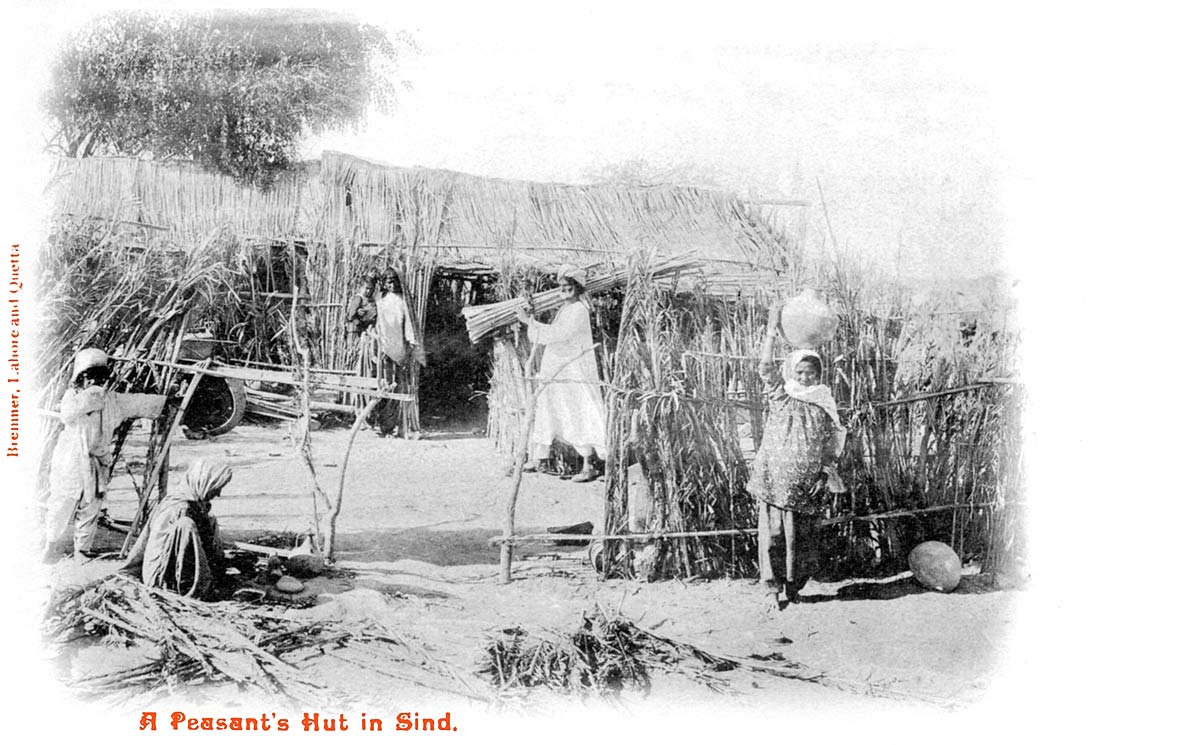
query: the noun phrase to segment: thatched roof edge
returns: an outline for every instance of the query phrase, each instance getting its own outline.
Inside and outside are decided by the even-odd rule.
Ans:
[[[60,159],[49,188],[55,213],[114,219],[164,228],[181,244],[194,244],[215,230],[226,229],[246,237],[308,240],[314,243],[436,248],[460,265],[496,265],[510,260],[525,263],[620,261],[633,252],[652,251],[661,256],[694,255],[707,263],[714,286],[760,284],[789,271],[797,252],[755,206],[725,192],[693,186],[576,185],[484,177],[443,169],[392,166],[349,154],[330,152],[281,177],[269,191],[260,190],[187,162],[110,158]]]

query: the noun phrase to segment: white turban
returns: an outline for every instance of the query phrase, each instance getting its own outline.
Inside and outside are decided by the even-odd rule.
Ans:
[[[560,269],[557,276],[557,280],[561,281],[565,279],[569,279],[577,283],[581,289],[586,289],[586,270],[569,265],[563,265]]]
[[[107,367],[109,362],[108,356],[103,350],[96,348],[86,348],[79,351],[75,356],[72,377],[76,377],[81,373],[87,370],[97,367]]]
[[[229,465],[222,461],[213,461],[205,459],[199,459],[192,463],[185,476],[185,482],[190,492],[192,500],[205,500],[215,496],[215,492],[219,492],[232,478],[232,471]]]

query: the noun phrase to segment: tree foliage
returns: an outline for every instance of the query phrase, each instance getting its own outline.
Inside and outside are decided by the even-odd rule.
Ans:
[[[298,143],[305,135],[359,124],[370,107],[388,108],[395,93],[387,75],[405,39],[391,37],[381,29],[339,16],[309,12],[278,11],[270,12],[175,15],[122,12],[100,17],[71,37],[56,56],[44,107],[54,126],[47,148],[74,158],[103,154],[192,160],[247,181],[265,184],[296,160]]]

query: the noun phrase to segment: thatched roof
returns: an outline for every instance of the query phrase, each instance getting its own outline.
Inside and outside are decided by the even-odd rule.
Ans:
[[[319,167],[309,166],[281,178],[272,190],[265,192],[187,162],[160,162],[121,157],[92,157],[81,159],[59,158],[49,189],[54,214],[119,220],[168,231],[181,245],[192,245],[217,229],[228,229],[241,236],[267,238],[308,238],[320,217]]]
[[[634,251],[651,250],[662,256],[692,254],[706,262],[706,283],[716,292],[770,284],[793,265],[797,250],[752,206],[728,193],[703,188],[672,186],[573,185],[484,178],[446,170],[392,167],[337,153],[325,153],[319,161],[284,177],[267,193],[185,163],[163,163],[124,158],[62,159],[53,184],[57,213],[109,218],[163,227],[182,242],[191,243],[219,228],[229,229],[242,236],[275,239],[298,238],[313,243],[434,248],[445,266],[486,268],[507,261],[536,263],[620,261]]]

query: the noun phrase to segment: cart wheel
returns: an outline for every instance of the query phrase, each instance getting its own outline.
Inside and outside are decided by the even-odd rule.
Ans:
[[[604,541],[592,541],[588,547],[588,561],[598,574],[603,575],[605,570]]]
[[[244,415],[246,406],[246,395],[243,381],[234,379],[203,375],[194,393],[183,418],[183,423],[189,430],[205,436],[216,436],[230,431],[240,423]]]

